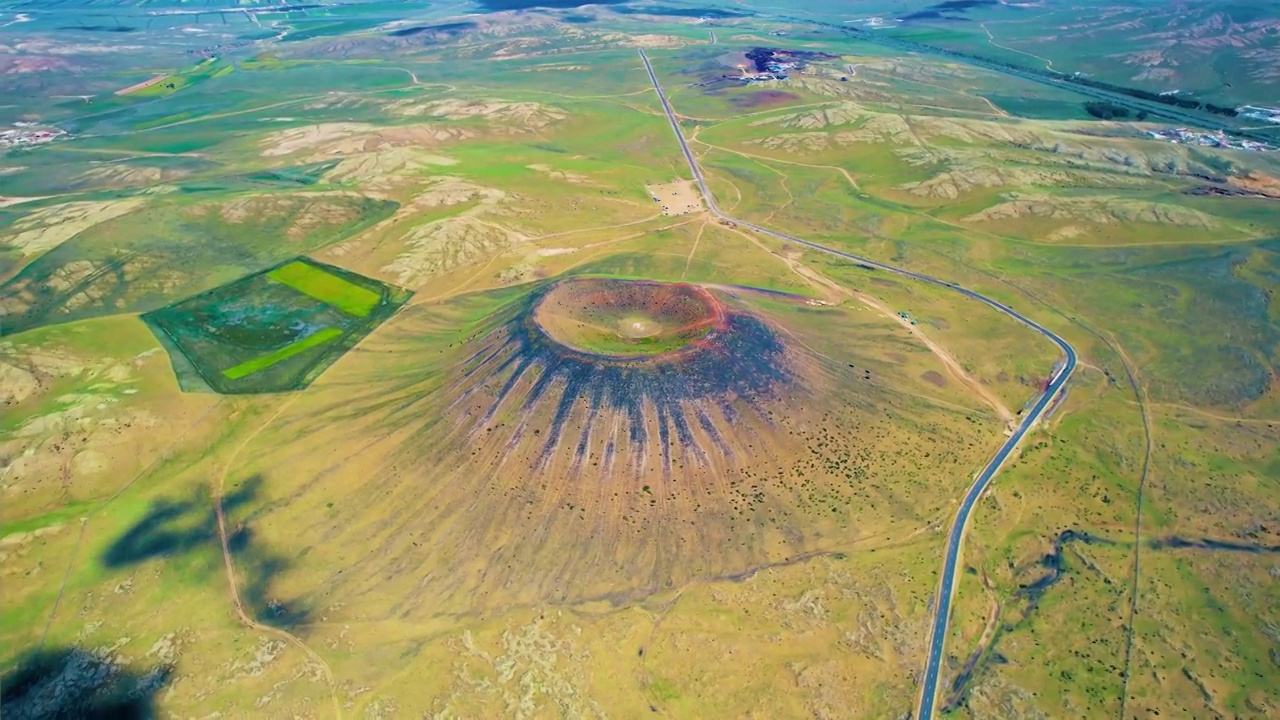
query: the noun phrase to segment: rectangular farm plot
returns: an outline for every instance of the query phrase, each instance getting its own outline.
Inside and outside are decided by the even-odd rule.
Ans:
[[[367,317],[382,301],[382,294],[348,281],[313,264],[299,260],[291,262],[268,273],[268,277],[348,314],[358,317]]]
[[[411,296],[411,292],[305,258],[298,258],[143,315],[150,328],[170,355],[179,384],[185,390],[235,394],[281,392],[303,389],[329,366],[391,315]]]
[[[325,343],[342,336],[343,330],[333,327],[329,327],[263,356],[246,361],[223,371],[223,375],[230,379],[235,380],[275,365],[307,350]]]

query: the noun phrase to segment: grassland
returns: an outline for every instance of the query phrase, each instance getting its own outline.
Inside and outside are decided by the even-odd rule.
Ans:
[[[149,82],[144,86],[118,93],[132,97],[146,98],[166,96],[187,88],[196,83],[224,77],[234,71],[234,67],[224,63],[220,64],[216,58],[208,58],[183,71],[165,75],[155,82]]]
[[[108,54],[87,30],[55,47],[90,70],[50,77],[29,110],[72,131],[69,139],[0,156],[0,195],[30,199],[0,209],[0,640],[5,714],[132,710],[170,714],[515,717],[901,717],[914,706],[945,535],[958,498],[1053,369],[1055,350],[994,312],[946,292],[781,244],[697,212],[664,217],[645,187],[689,178],[634,49],[648,47],[721,207],[737,217],[965,285],[1013,306],[1071,340],[1082,360],[1065,400],[1027,439],[980,502],[967,537],[945,667],[945,704],[960,717],[1266,717],[1280,713],[1275,673],[1278,361],[1276,156],[1158,143],[1138,125],[1087,120],[1077,96],[968,65],[857,42],[831,31],[731,15],[696,24],[691,17],[585,9],[398,21],[403,7],[373,3],[282,18],[285,39],[270,39],[238,11],[196,43],[225,43],[215,63],[156,47]],[[749,344],[692,373],[618,375],[595,365],[553,365],[519,334],[536,293],[565,278],[694,283],[758,327]],[[830,53],[769,87],[774,105],[756,103],[761,88],[710,82],[731,54],[767,43]],[[972,45],[980,25],[891,30],[935,43]],[[69,689],[58,709],[13,688],[23,674]],[[982,15],[996,42],[1064,64]],[[191,333],[187,348],[147,325],[163,314]],[[115,90],[159,73],[184,80],[121,96]],[[637,348],[613,332],[598,332],[592,349]],[[607,316],[612,325],[651,317],[629,306]],[[1015,27],[1045,32],[1056,20],[1029,18]],[[240,387],[237,394],[211,393],[209,378]],[[843,6],[813,2],[808,11],[845,15]],[[33,75],[3,76],[16,93]],[[734,370],[766,367],[747,383]]]
[[[1066,74],[1081,72],[1104,81],[1155,92],[1179,91],[1186,95],[1239,105],[1274,89],[1274,78],[1263,68],[1275,51],[1273,40],[1277,6],[1269,2],[1246,5],[1229,1],[1179,8],[1174,12],[1161,3],[1136,2],[1091,16],[1072,17],[1061,12],[1009,13],[998,7],[980,7],[959,11],[970,23],[949,22],[944,19],[923,19],[894,30],[893,35],[1032,67],[1049,69]],[[1241,41],[1259,43],[1256,52],[1236,53],[1231,47]],[[1230,28],[1219,25],[1221,18],[1231,18]],[[1195,48],[1188,47],[1189,38],[1196,37]]]

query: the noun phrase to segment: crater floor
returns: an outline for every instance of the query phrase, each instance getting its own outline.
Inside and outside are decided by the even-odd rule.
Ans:
[[[707,339],[710,334],[725,329],[725,312],[721,304],[709,291],[696,285],[592,278],[574,278],[556,283],[543,294],[533,311],[534,322],[553,341],[588,355],[625,357],[656,356],[681,352]]]

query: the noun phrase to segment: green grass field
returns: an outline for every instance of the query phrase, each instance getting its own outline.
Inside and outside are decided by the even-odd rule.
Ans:
[[[168,75],[158,82],[127,93],[124,97],[151,98],[168,96],[183,90],[197,83],[214,80],[231,74],[235,68],[231,65],[219,63],[216,58],[211,58],[202,61],[190,68]]]
[[[368,316],[382,301],[381,296],[377,293],[333,275],[310,264],[301,262],[293,262],[269,272],[268,277],[353,316],[362,318]]]
[[[290,344],[269,354],[249,360],[222,371],[223,375],[229,379],[235,380],[270,367],[307,350],[325,344],[342,335],[344,331],[332,327],[323,329],[303,339]]]

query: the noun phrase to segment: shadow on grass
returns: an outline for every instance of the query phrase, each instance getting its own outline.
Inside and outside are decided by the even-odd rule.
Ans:
[[[1073,543],[1127,547],[1132,547],[1131,543],[1111,540],[1084,531],[1069,529],[1058,534],[1053,540],[1053,550],[1025,570],[1037,569],[1042,573],[1038,580],[1022,584],[1012,597],[1025,602],[1021,619],[1024,623],[1036,611],[1043,596],[1072,569],[1066,564],[1064,552],[1067,546]],[[996,649],[999,642],[1017,627],[1017,623],[1005,623],[1000,626],[989,643],[979,647],[970,655],[950,686],[943,710],[948,713],[965,705],[968,691],[976,674],[984,669],[984,663],[1002,664],[1007,661]],[[1280,545],[1199,538],[1169,537],[1146,540],[1145,545],[1154,551],[1173,551],[1190,550],[1237,553],[1256,555],[1280,554]],[[1104,577],[1103,582],[1110,584],[1111,580]]]
[[[976,675],[984,670],[991,664],[1003,664],[1008,661],[997,650],[998,644],[1021,623],[1025,623],[1034,614],[1046,592],[1060,581],[1070,569],[1066,562],[1065,549],[1072,543],[1112,546],[1122,544],[1081,530],[1068,529],[1059,533],[1052,541],[1052,551],[1044,555],[1033,565],[1022,570],[1038,569],[1043,573],[1040,578],[1032,582],[1022,584],[1012,597],[1025,602],[1020,623],[1001,623],[987,644],[978,646],[968,657],[949,687],[942,709],[943,714],[952,712],[964,706],[968,698],[968,692]]]
[[[217,558],[217,562],[204,565],[208,581],[225,583],[217,519],[212,496],[203,488],[193,499],[163,499],[153,502],[147,513],[110,545],[101,556],[101,564],[110,569],[121,569],[159,558],[172,559],[201,556]],[[271,580],[289,568],[289,562],[284,556],[265,547],[248,524],[253,515],[246,512],[260,496],[263,478],[255,475],[234,492],[224,497],[222,505],[227,525],[229,551],[235,566],[239,594],[247,613],[258,622],[288,630],[306,622],[310,612],[293,603],[270,597]]]
[[[1245,543],[1234,541],[1225,541],[1206,538],[1197,539],[1173,536],[1151,540],[1147,543],[1152,550],[1169,550],[1192,549],[1210,551],[1220,551],[1250,554],[1280,554],[1280,544],[1274,545],[1269,545],[1262,543]]]
[[[172,668],[164,665],[142,672],[120,666],[113,661],[110,655],[77,648],[33,651],[20,658],[15,667],[0,679],[0,716],[6,720],[69,719],[75,718],[136,720],[156,717],[155,698],[171,679]]]

